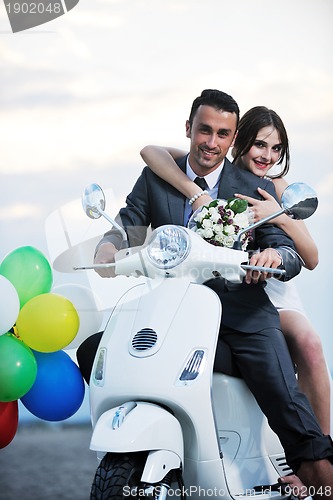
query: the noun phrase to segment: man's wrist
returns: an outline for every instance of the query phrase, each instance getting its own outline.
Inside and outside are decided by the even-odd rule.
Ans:
[[[100,253],[104,252],[113,254],[113,255],[118,252],[118,250],[113,243],[105,241],[105,242],[99,244],[96,248],[95,254],[94,256],[94,260],[95,264],[96,258]]]

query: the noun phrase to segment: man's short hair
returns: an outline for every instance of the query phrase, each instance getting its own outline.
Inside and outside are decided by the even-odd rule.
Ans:
[[[217,110],[221,110],[232,113],[235,113],[237,118],[237,126],[238,126],[240,111],[237,102],[233,98],[233,97],[221,91],[213,89],[204,89],[200,95],[193,101],[189,117],[190,126],[192,126],[193,120],[196,113],[200,105],[207,105],[212,107]]]

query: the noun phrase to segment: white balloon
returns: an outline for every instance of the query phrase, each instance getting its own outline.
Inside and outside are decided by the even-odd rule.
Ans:
[[[52,289],[52,292],[59,294],[67,298],[74,306],[79,316],[80,322],[78,333],[70,344],[66,346],[66,350],[71,349],[75,349],[87,338],[91,335],[99,331],[103,318],[103,312],[99,308],[99,300],[96,294],[89,288],[82,285],[74,284],[63,284]]]
[[[20,302],[18,294],[15,287],[8,279],[1,275],[0,276],[0,335],[7,333],[10,329],[15,323],[17,319],[19,313],[20,307]]]

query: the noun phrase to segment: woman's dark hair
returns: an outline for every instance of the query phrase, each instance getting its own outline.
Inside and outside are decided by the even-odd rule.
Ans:
[[[284,166],[279,174],[269,176],[272,178],[277,178],[285,176],[289,170],[290,162],[290,155],[288,135],[281,119],[276,112],[263,106],[258,106],[252,108],[243,115],[239,122],[238,130],[238,134],[236,138],[232,152],[233,156],[233,163],[236,163],[243,155],[247,154],[255,142],[258,132],[263,128],[269,126],[273,126],[278,132],[282,146],[280,158],[277,164],[280,165],[284,162]]]
[[[201,95],[193,101],[189,117],[190,126],[192,126],[193,120],[196,113],[200,105],[207,105],[212,107],[217,110],[221,110],[232,113],[236,113],[236,124],[238,127],[239,117],[239,108],[237,102],[229,95],[221,91],[211,89],[207,89],[202,91]]]

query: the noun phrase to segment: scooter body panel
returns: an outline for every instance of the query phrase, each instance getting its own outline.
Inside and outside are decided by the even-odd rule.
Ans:
[[[111,409],[101,415],[94,428],[90,445],[90,449],[97,451],[120,453],[141,451],[148,450],[166,450],[171,451],[178,455],[180,461],[183,462],[184,452],[182,431],[178,420],[166,410],[156,405],[148,403],[137,403],[131,411],[130,410],[119,424],[115,424],[119,408],[117,407]],[[168,428],[168,432],[164,431]]]
[[[141,478],[141,481],[144,483],[155,484],[163,480],[166,474],[175,469],[180,469],[182,463],[179,456],[175,453],[171,451],[164,449],[159,450],[154,450],[149,452]]]
[[[257,486],[275,484],[279,476],[292,472],[286,463],[283,449],[277,436],[270,428],[267,421],[251,392],[248,388],[243,379],[232,377],[222,374],[214,374],[213,385],[213,397],[216,419],[216,426],[223,455],[223,463],[229,491],[236,496],[255,494],[253,488]]]
[[[218,297],[209,288],[179,280],[169,280],[165,279],[158,284],[139,285],[130,289],[118,303],[111,316],[100,344],[99,350],[104,349],[106,353],[105,370],[103,384],[96,382],[94,375],[98,367],[98,352],[94,364],[90,385],[90,393],[93,427],[103,412],[126,401],[137,401],[156,402],[169,408],[182,425],[185,447],[192,456],[206,460],[217,459],[220,455],[211,401],[211,391],[212,369],[221,315],[221,306]],[[198,350],[204,353],[199,372],[195,380],[181,381],[180,377],[193,353]],[[155,345],[149,349],[141,351],[133,351],[133,339],[138,333],[147,330],[155,332],[157,339]],[[118,353],[113,358],[112,353]]]
[[[209,288],[182,280],[165,279],[159,282],[148,282],[129,289],[120,300],[112,313],[99,347],[99,353],[104,351],[103,380],[99,376],[98,353],[95,360],[90,383],[90,393],[93,425],[95,429],[91,446],[97,450],[127,452],[137,450],[141,441],[141,449],[164,450],[172,452],[181,459],[185,487],[195,485],[204,489],[225,492],[225,498],[241,494],[259,484],[270,484],[277,481],[279,470],[268,455],[283,456],[282,448],[243,380],[221,374],[212,373],[221,315],[221,304],[216,294]],[[163,430],[156,421],[152,425],[156,430],[149,437],[149,424],[141,435],[137,429],[142,419],[133,419],[129,434],[122,431],[117,435],[110,430],[107,423],[109,410],[127,401],[134,401],[140,409],[149,409],[143,403],[153,403],[169,410],[161,409],[169,416],[164,421]],[[202,355],[199,366],[192,379],[182,378],[183,373],[192,362],[198,362],[193,357],[199,351]],[[142,333],[153,334],[154,340],[147,349],[142,345],[136,347]],[[184,452],[176,442],[178,439],[183,442]],[[175,433],[174,417],[180,427]],[[135,416],[134,409],[125,420],[130,423],[130,415]],[[159,432],[165,435],[163,440],[157,436]]]

